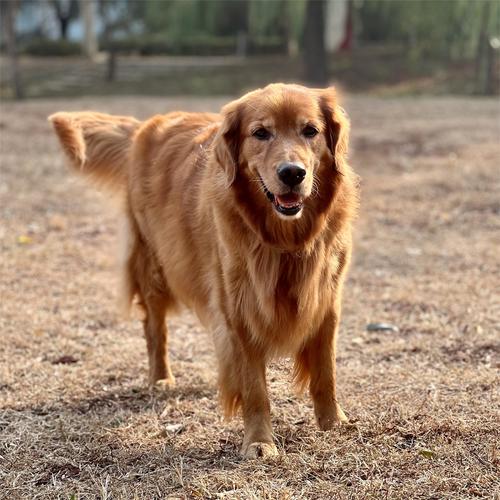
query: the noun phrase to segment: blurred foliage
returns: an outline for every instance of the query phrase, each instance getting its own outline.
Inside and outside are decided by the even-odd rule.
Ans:
[[[500,2],[488,0],[420,0],[416,1],[386,0],[366,0],[355,2],[355,25],[359,42],[364,43],[376,42],[405,44],[410,50],[410,55],[415,58],[429,56],[454,60],[473,57],[476,53],[481,31],[484,27],[490,34],[500,34]],[[489,12],[486,27],[482,26],[483,11],[487,8]]]
[[[101,49],[112,52],[109,74],[115,75],[126,92],[133,92],[137,83],[125,81],[129,73],[135,77],[137,70],[126,70],[126,57],[120,58],[116,72],[116,56],[121,54],[152,55],[266,55],[268,58],[246,58],[236,70],[233,66],[224,74],[219,66],[210,74],[195,63],[193,72],[180,79],[171,79],[172,65],[163,79],[157,75],[153,81],[159,83],[154,89],[144,90],[141,83],[140,91],[149,92],[167,89],[171,92],[179,91],[177,84],[187,86],[194,92],[237,92],[239,88],[260,85],[266,81],[304,78],[304,63],[318,52],[317,46],[311,48],[305,42],[304,30],[308,3],[321,0],[96,0],[98,20],[95,24]],[[326,78],[340,78],[353,89],[421,79],[422,88],[427,89],[425,77],[439,91],[491,94],[499,93],[499,59],[494,37],[500,38],[500,0],[344,0],[351,13],[352,25],[346,22],[345,33],[353,33],[351,48],[326,55],[319,63],[326,71]],[[58,56],[81,54],[80,44],[64,40],[61,23],[75,23],[78,14],[79,30],[83,32],[81,14],[76,11],[76,0],[15,0],[19,16],[31,20],[40,18],[40,23],[27,23],[31,28],[18,31],[16,51],[36,55]],[[340,29],[337,23],[328,26],[333,17],[325,14],[325,31]],[[5,18],[6,6],[13,4],[13,0],[0,0],[0,17]],[[32,75],[22,68],[27,81],[40,82],[40,75]],[[4,28],[0,43],[6,52],[8,37]],[[48,29],[42,20],[52,16],[52,27]],[[320,23],[314,23],[313,34],[323,29]],[[60,37],[54,41],[43,36]],[[0,88],[6,79],[0,76]],[[159,63],[143,60],[146,65]],[[336,0],[322,0],[329,5]]]
[[[300,6],[304,4],[304,0],[277,0],[273,1],[265,0],[152,0],[143,3],[145,28],[149,32],[163,32],[174,38],[185,38],[200,32],[220,36],[234,36],[241,32],[247,32],[251,35],[264,35],[283,36],[285,32],[285,13],[290,5],[290,13],[300,10]],[[301,15],[296,23],[296,29],[300,30]]]
[[[244,35],[246,48],[252,53],[288,51],[291,43],[302,48],[305,15],[307,0],[96,0],[102,29],[100,35],[105,45],[116,39],[116,45],[141,53],[157,53],[188,54],[222,54],[238,48],[238,38]],[[496,36],[500,35],[500,2],[496,0],[346,0],[352,2],[355,45],[360,46],[378,44],[398,45],[407,48],[410,58],[416,61],[428,57],[452,60],[462,60],[477,55],[482,31]],[[78,13],[75,0],[48,0],[49,4],[58,15],[73,20]],[[21,8],[29,14],[41,7],[39,0],[19,0]],[[0,0],[0,12],[5,4]],[[483,13],[488,10],[486,22]]]
[[[178,0],[150,0],[146,2],[139,0],[101,0],[99,9],[106,19],[111,11],[115,12],[115,24],[119,29],[114,29],[110,22],[111,31],[102,47],[127,52],[136,52],[143,55],[161,54],[186,55],[217,55],[234,54],[238,49],[238,36],[245,35],[245,51],[251,54],[272,53],[286,53],[289,38],[298,38],[302,29],[302,20],[305,0]],[[130,34],[123,29],[127,24],[127,18],[129,23],[133,20],[141,20],[142,28],[139,34]],[[120,21],[116,20],[116,12],[121,8]]]
[[[211,34],[217,36],[234,36],[240,31],[246,31],[247,25],[249,0],[216,0],[207,2],[203,0],[151,0],[147,2],[140,2],[144,10],[144,22],[147,33],[166,33],[171,38],[187,38],[193,35],[204,34]]]
[[[455,60],[475,55],[482,26],[482,14],[486,4],[490,3],[487,31],[498,34],[500,30],[500,1],[486,0],[354,0],[353,9],[357,44],[378,42],[403,44],[411,51],[410,55],[415,58],[430,56]],[[235,37],[244,31],[250,40],[264,36],[282,39],[281,47],[286,48],[291,39],[301,42],[304,22],[306,0],[150,0],[146,2],[138,0],[120,0],[129,4],[129,11],[137,18],[142,18],[145,33],[164,35],[170,40],[187,40],[201,35],[209,37]]]
[[[170,54],[171,55],[186,55],[209,56],[234,55],[237,50],[237,36],[217,36],[206,34],[200,34],[187,38],[174,38],[156,34],[145,36],[131,36],[102,41],[100,45],[101,50],[113,51],[122,54],[137,54],[145,56]],[[277,54],[285,52],[285,48],[280,37],[265,36],[253,37],[247,47],[247,51],[250,55],[259,54]]]
[[[81,55],[82,51],[82,48],[80,43],[75,42],[64,39],[58,40],[53,40],[45,38],[35,38],[27,42],[24,47],[24,53],[35,56],[70,56]]]

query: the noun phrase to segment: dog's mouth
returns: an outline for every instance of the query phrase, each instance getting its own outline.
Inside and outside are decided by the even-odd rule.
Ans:
[[[279,213],[287,216],[291,216],[296,215],[302,210],[304,202],[304,198],[300,195],[293,192],[289,192],[284,194],[276,195],[271,192],[267,187],[260,176],[259,176],[264,192],[269,200],[273,205],[273,206]]]

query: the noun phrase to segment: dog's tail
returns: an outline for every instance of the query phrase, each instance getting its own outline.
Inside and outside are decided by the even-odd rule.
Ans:
[[[124,191],[127,181],[127,166],[129,162],[133,137],[141,122],[131,117],[114,116],[95,112],[58,112],[49,117],[59,138],[64,151],[75,169],[86,176],[92,181],[116,192]]]

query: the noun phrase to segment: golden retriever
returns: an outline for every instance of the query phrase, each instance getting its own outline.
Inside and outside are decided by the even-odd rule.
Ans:
[[[173,112],[141,122],[135,119],[90,112],[55,113],[50,118],[65,152],[78,171],[124,194],[129,236],[125,269],[126,296],[129,304],[136,296],[145,312],[144,327],[149,358],[150,383],[174,384],[168,357],[166,316],[183,305],[189,307],[213,334],[218,359],[220,398],[226,414],[231,416],[241,407],[245,428],[242,455],[249,458],[275,455],[265,374],[267,362],[275,356],[286,355],[295,358],[295,380],[300,388],[309,387],[319,428],[326,430],[346,418],[337,401],[335,383],[335,346],[340,317],[342,288],[351,253],[351,229],[357,206],[356,177],[346,160],[349,124],[333,89],[310,89],[297,85],[273,84],[249,93],[223,107],[221,114]]]

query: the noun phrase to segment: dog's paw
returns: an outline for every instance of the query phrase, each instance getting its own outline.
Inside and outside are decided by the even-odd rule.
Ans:
[[[175,379],[174,377],[168,377],[170,378],[165,378],[156,380],[150,382],[150,386],[154,389],[162,391],[163,390],[169,390],[174,388],[176,384]]]
[[[266,442],[254,442],[247,445],[243,445],[243,447],[241,451],[241,455],[246,459],[250,459],[265,458],[274,457],[278,455],[278,450],[274,443]]]
[[[337,403],[335,408],[328,411],[319,412],[317,415],[317,420],[319,428],[324,431],[330,430],[336,425],[349,422],[347,417],[341,408]]]

